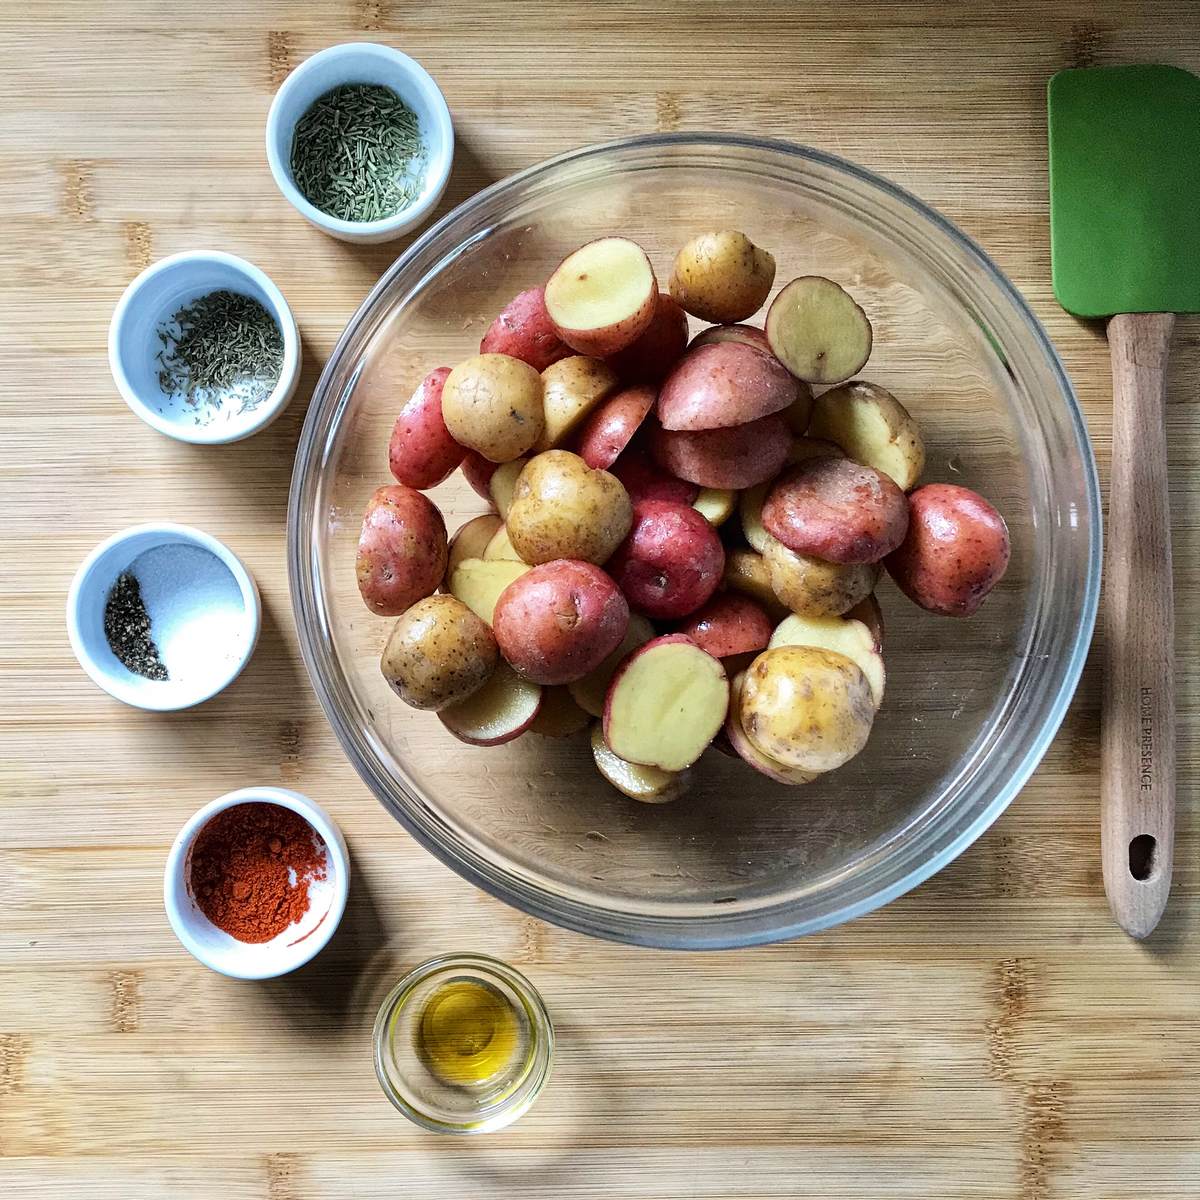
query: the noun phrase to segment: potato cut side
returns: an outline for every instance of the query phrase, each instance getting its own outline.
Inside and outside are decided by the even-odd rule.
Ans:
[[[885,677],[884,661],[877,648],[874,634],[864,622],[844,617],[827,617],[793,614],[780,623],[772,635],[768,648],[793,645],[814,647],[840,653],[856,664],[863,673],[870,685],[876,708],[881,705],[884,693]]]
[[[502,524],[496,531],[486,546],[482,557],[486,560],[497,560],[523,562],[513,546],[506,526]]]
[[[761,752],[747,737],[741,722],[740,709],[742,691],[745,675],[744,670],[731,681],[731,695],[729,709],[724,729],[727,740],[738,756],[754,769],[774,781],[789,786],[802,786],[812,782],[819,777],[819,773],[806,771],[776,761]]]
[[[548,279],[544,293],[547,312],[563,340],[583,354],[610,355],[632,343],[649,325],[657,303],[658,287],[650,261],[640,246],[627,238],[607,237],[585,244],[566,258]]]
[[[702,488],[692,506],[715,527],[722,525],[731,516],[737,505],[738,493],[730,489]]]
[[[729,686],[722,664],[682,635],[668,635],[654,640],[632,654],[618,670],[609,689],[605,707],[604,737],[612,751],[629,761],[677,772],[695,763],[723,725],[728,708]]]
[[[506,519],[511,505],[517,480],[529,459],[525,456],[500,465],[492,475],[488,485],[493,502],[502,520]]]
[[[834,442],[854,461],[874,468],[891,477],[901,489],[907,492],[917,484],[925,464],[925,449],[917,423],[905,407],[886,389],[867,382],[852,382],[826,392],[816,402],[810,426],[810,436]]]
[[[566,685],[576,702],[593,717],[602,717],[608,688],[617,669],[628,655],[654,638],[654,629],[647,617],[635,612],[631,612],[625,636],[620,644],[597,668],[582,679]]]
[[[532,569],[530,565],[523,562],[505,560],[467,559],[460,563],[450,578],[449,591],[491,626],[497,601],[502,593],[513,581]]]
[[[771,538],[762,523],[761,512],[768,492],[774,480],[756,485],[741,492],[739,498],[739,512],[743,534],[749,546],[759,554],[764,554]]]
[[[596,721],[591,734],[591,749],[596,766],[603,778],[624,795],[644,803],[664,803],[674,800],[687,790],[688,772],[667,771],[657,767],[632,763],[615,754],[604,740],[602,724]]]
[[[488,545],[503,523],[500,517],[492,513],[488,513],[473,518],[464,523],[451,538],[448,551],[447,580],[464,560],[471,558],[483,558]]]
[[[551,686],[543,689],[542,701],[537,714],[529,728],[530,732],[553,738],[563,738],[572,736],[587,728],[591,721],[591,716],[576,703],[566,686]]]
[[[443,724],[459,739],[470,744],[484,746],[498,745],[515,739],[529,728],[538,714],[543,690],[537,685],[524,680],[502,661],[487,683],[470,697],[441,711],[438,715]]]
[[[872,330],[865,313],[847,292],[831,280],[817,276],[804,276],[791,281],[777,295],[768,312],[765,329],[772,352],[792,374],[809,383],[828,384],[840,383],[858,372],[869,358],[872,346]]]

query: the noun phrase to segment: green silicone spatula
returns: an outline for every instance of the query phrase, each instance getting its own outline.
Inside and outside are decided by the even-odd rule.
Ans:
[[[1048,90],[1053,283],[1059,303],[1079,317],[1106,317],[1113,377],[1112,461],[1102,611],[1104,684],[1102,726],[1102,861],[1106,892],[1116,920],[1131,936],[1144,937],[1154,929],[1165,907],[1171,883],[1174,827],[1175,728],[1172,582],[1164,420],[1165,373],[1175,313],[1200,311],[1200,78],[1175,67],[1140,65],[1062,71],[1051,79]]]

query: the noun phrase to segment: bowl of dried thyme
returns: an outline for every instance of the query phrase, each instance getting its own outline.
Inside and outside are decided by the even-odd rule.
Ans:
[[[222,542],[199,529],[172,523],[136,525],[118,532],[97,546],[78,568],[69,591],[66,611],[69,640],[79,663],[94,682],[113,697],[135,707],[157,711],[172,711],[192,707],[216,695],[237,677],[254,651],[261,624],[261,602],[256,584],[239,557]]]
[[[108,347],[110,367],[119,391],[131,409],[149,425],[168,436],[190,443],[219,444],[242,440],[266,427],[282,413],[294,394],[301,367],[300,337],[292,312],[279,289],[260,268],[236,256],[215,250],[180,253],[153,263],[129,284],[115,308],[110,326]]]
[[[412,230],[429,217],[445,190],[453,157],[454,135],[449,109],[437,84],[419,63],[393,48],[375,43],[349,43],[332,46],[311,56],[290,73],[274,97],[267,119],[266,148],[270,170],[283,196],[314,226],[341,240],[364,243],[385,242]]]

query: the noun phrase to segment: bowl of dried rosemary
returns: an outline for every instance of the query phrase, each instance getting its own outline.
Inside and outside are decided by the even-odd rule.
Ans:
[[[270,170],[283,196],[314,226],[341,240],[364,243],[385,242],[412,230],[428,219],[445,190],[453,157],[454,135],[449,109],[437,84],[418,62],[391,47],[373,43],[349,43],[332,46],[311,56],[290,73],[275,95],[267,118],[266,147]]]
[[[110,366],[118,388],[131,410],[159,432],[188,443],[217,444],[242,440],[275,421],[291,399],[300,373],[301,345],[295,320],[279,288],[256,266],[231,254],[211,250],[176,254],[151,265],[131,282],[118,302],[110,326],[108,347]]]

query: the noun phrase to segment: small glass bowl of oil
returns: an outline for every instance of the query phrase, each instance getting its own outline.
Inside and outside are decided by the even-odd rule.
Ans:
[[[455,1133],[482,1133],[506,1127],[528,1110],[549,1078],[555,1040],[551,1020],[539,993],[520,973],[498,960],[475,954],[455,954],[432,959],[415,968],[394,987],[381,1006],[374,1025],[374,1066],[385,1095],[407,1118],[430,1130]]]

